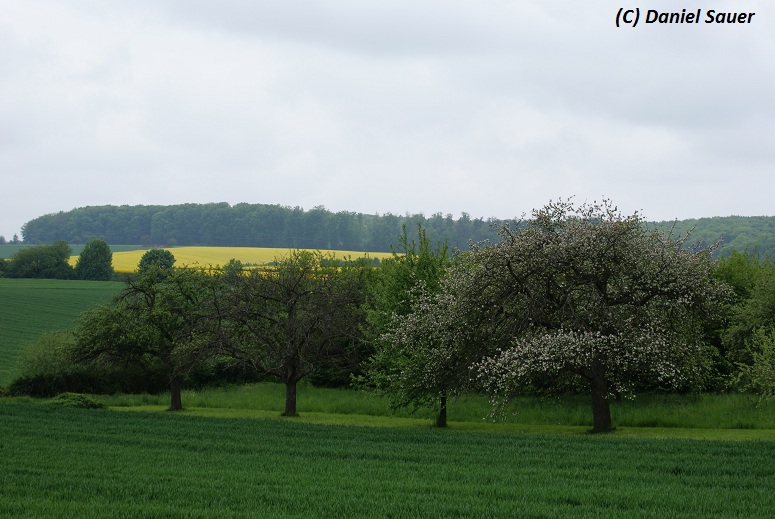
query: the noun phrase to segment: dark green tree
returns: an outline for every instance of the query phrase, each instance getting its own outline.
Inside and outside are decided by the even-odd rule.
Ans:
[[[167,270],[172,268],[175,262],[174,256],[170,251],[163,249],[150,249],[142,256],[138,264],[138,274],[143,274],[147,271],[152,270],[152,266],[156,268],[157,274],[160,274]]]
[[[722,338],[727,358],[732,364],[745,371],[745,367],[753,364],[755,354],[760,353],[760,344],[764,344],[761,333],[772,334],[775,329],[775,262],[769,259],[764,261],[751,259],[748,266],[743,265],[738,270],[744,272],[753,271],[746,279],[751,279],[746,285],[745,296],[738,299],[737,304],[731,309],[728,326],[723,333]]]
[[[219,293],[223,285],[218,276],[206,271],[189,268],[163,268],[152,264],[135,280],[131,280],[113,303],[90,310],[81,316],[75,331],[74,361],[81,364],[102,366],[123,365],[141,365],[150,372],[162,372],[169,382],[170,396],[170,410],[182,410],[181,389],[187,374],[205,365],[219,354],[221,337],[221,318],[217,304],[221,297]]]
[[[73,275],[73,269],[69,264],[69,260],[72,249],[65,241],[58,241],[50,245],[40,245],[21,249],[12,256],[7,271],[7,277],[20,278],[72,279]]]
[[[236,279],[229,292],[230,338],[230,354],[236,358],[248,363],[260,373],[274,377],[286,386],[285,416],[295,416],[297,412],[297,384],[305,377],[336,363],[347,363],[360,342],[363,319],[365,264],[347,261],[339,264],[317,252],[294,249],[288,256],[276,258],[276,266],[263,269],[253,269]]]
[[[96,239],[86,243],[79,256],[74,270],[76,278],[84,280],[111,280],[113,275],[112,253],[108,244],[103,240]]]

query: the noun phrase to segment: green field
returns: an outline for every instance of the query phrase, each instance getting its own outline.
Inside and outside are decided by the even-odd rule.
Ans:
[[[43,333],[50,331],[71,329],[77,316],[86,309],[107,302],[123,288],[125,284],[118,282],[74,281],[23,279],[0,279],[0,386],[10,383],[15,374],[18,358],[24,347],[37,339]]]
[[[572,436],[476,433],[446,430],[315,425],[289,419],[279,420],[205,418],[166,413],[119,413],[114,411],[70,409],[5,401],[0,404],[0,517],[578,517],[768,517],[775,507],[775,442],[631,439],[611,436]]]
[[[10,258],[21,249],[31,247],[31,245],[17,244],[5,244],[0,246],[0,258]],[[139,245],[110,245],[111,252],[123,252],[137,250],[143,250],[149,248]],[[83,248],[85,244],[69,244],[72,250],[72,256],[78,256]]]

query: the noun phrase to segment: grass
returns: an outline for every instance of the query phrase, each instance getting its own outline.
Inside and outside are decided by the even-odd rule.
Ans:
[[[612,403],[613,417],[617,435],[722,439],[775,439],[775,404],[759,405],[756,398],[739,394],[668,395],[658,394],[644,394],[635,399]],[[588,397],[576,395],[550,401],[533,398],[516,399],[508,413],[494,420],[489,418],[491,407],[487,399],[479,395],[471,395],[449,402],[450,428],[473,431],[517,431],[537,433],[543,432],[577,434],[586,433],[591,427],[591,412]],[[434,420],[434,409],[421,409],[414,413],[408,410],[391,411],[385,398],[372,393],[345,389],[317,388],[301,383],[298,388],[298,403],[301,421],[391,427],[430,427]],[[186,413],[199,416],[262,418],[278,417],[283,411],[285,387],[280,384],[262,383],[240,386],[183,391],[182,398]],[[159,411],[168,407],[169,395],[118,395],[97,397],[101,402],[115,409]]]
[[[8,385],[15,375],[17,361],[25,347],[46,332],[73,328],[75,319],[80,313],[93,306],[107,302],[123,288],[123,283],[111,282],[47,280],[27,279],[0,279],[0,385]]]
[[[253,419],[196,417],[169,413],[126,413],[47,406],[0,399],[0,517],[422,517],[767,517],[775,506],[775,442],[743,442],[636,439],[606,436],[467,432],[453,429],[364,427],[304,423],[295,419]]]

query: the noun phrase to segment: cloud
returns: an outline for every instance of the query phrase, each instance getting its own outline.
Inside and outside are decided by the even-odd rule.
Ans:
[[[775,129],[775,69],[769,65],[775,52],[775,9],[754,0],[744,7],[757,11],[756,24],[744,27],[668,26],[617,30],[613,23],[616,7],[605,1],[376,1],[279,2],[175,0],[108,3],[86,0],[24,2],[6,1],[0,25],[0,169],[14,178],[2,178],[5,203],[0,206],[0,233],[12,234],[26,221],[42,214],[87,205],[134,203],[237,202],[268,203],[374,213],[435,212],[504,218],[519,215],[560,196],[594,199],[607,194],[626,211],[641,209],[652,219],[771,213],[773,151],[769,138]],[[674,9],[672,2],[653,1],[648,8]]]

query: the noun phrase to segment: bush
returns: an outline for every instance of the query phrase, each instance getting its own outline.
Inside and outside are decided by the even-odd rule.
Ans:
[[[88,396],[80,393],[64,392],[66,393],[61,393],[48,402],[51,405],[67,407],[93,409],[103,409],[107,407],[104,404],[96,401]]]
[[[108,368],[91,365],[78,365],[71,360],[71,353],[74,343],[72,335],[66,332],[54,332],[43,335],[23,352],[20,361],[21,374],[7,389],[14,396],[52,397],[60,393],[67,392],[99,394],[109,394],[118,392],[137,393],[153,393],[165,391],[167,380],[157,372],[132,365],[117,366]]]
[[[58,241],[53,244],[35,246],[21,249],[12,256],[6,272],[7,277],[17,278],[73,279],[74,275],[73,269],[68,262],[72,249],[65,241]]]

